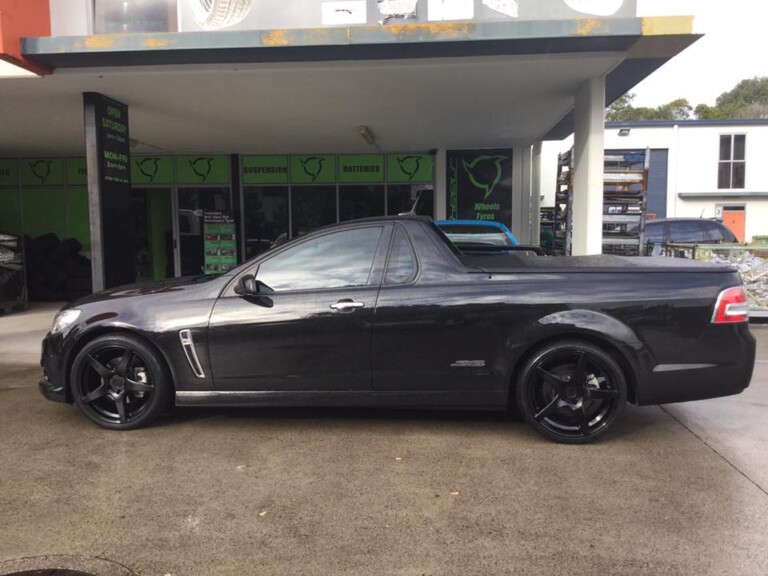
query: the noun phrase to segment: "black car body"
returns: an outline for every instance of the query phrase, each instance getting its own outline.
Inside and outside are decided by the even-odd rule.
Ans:
[[[134,428],[150,422],[166,405],[274,405],[427,407],[469,409],[504,409],[514,403],[533,426],[551,439],[573,443],[589,441],[603,433],[620,413],[626,400],[642,405],[692,400],[739,393],[750,383],[756,345],[749,331],[738,273],[728,266],[674,260],[604,256],[564,258],[517,255],[469,256],[459,253],[431,221],[414,216],[354,221],[321,229],[265,253],[220,278],[186,278],[118,288],[95,294],[62,311],[43,346],[41,391],[48,399],[75,403],[95,422],[111,428]]]

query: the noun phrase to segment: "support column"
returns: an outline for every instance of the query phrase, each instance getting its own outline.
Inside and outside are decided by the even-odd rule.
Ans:
[[[575,102],[574,169],[573,226],[572,255],[602,254],[602,221],[603,199],[605,83],[605,79],[601,77],[589,80],[577,93]]]
[[[541,164],[542,158],[542,141],[537,141],[532,148],[532,159],[531,202],[530,212],[531,231],[530,240],[531,244],[539,245],[541,241],[540,236],[540,216],[542,189],[542,177],[541,172],[542,168]]]

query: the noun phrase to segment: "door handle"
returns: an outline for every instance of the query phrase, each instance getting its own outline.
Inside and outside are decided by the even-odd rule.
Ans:
[[[356,309],[365,307],[365,303],[363,302],[354,301],[350,299],[344,299],[330,305],[330,308],[342,312],[353,311]]]

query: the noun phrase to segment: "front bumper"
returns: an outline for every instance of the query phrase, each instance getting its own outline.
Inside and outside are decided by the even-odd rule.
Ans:
[[[61,365],[63,360],[58,351],[61,340],[59,336],[54,336],[49,333],[43,341],[42,348],[42,354],[40,363],[43,370],[43,376],[38,385],[41,394],[48,400],[59,402],[70,402],[66,390],[66,379]]]

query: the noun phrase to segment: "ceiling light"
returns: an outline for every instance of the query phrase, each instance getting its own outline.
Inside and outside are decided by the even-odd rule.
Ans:
[[[376,139],[370,128],[364,125],[358,126],[358,131],[362,137],[369,145],[373,146],[377,146]]]

